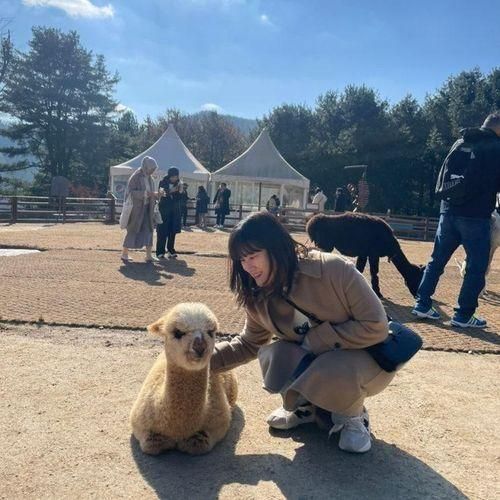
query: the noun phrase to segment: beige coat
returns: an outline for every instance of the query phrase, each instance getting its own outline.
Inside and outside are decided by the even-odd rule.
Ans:
[[[147,177],[140,168],[134,172],[129,179],[127,187],[127,196],[131,196],[133,202],[133,206],[127,227],[127,231],[138,232],[140,229],[144,216],[147,205],[144,203],[145,193],[147,189],[147,182],[151,182],[151,187],[154,186],[152,179]],[[150,209],[149,214],[149,228],[152,233],[154,227],[154,208],[156,201],[154,198],[149,198],[149,205]]]
[[[293,331],[292,319],[295,309],[281,298],[271,297],[264,298],[246,311],[246,320],[243,332],[230,341],[216,344],[211,366],[216,370],[229,369],[259,357],[264,377],[264,386],[272,392],[282,392],[286,408],[292,409],[301,395],[315,404],[331,411],[356,415],[362,405],[364,397],[377,393],[388,384],[394,375],[383,371],[363,349],[384,340],[388,334],[388,326],[386,314],[380,301],[364,278],[349,261],[341,257],[319,252],[311,252],[309,258],[301,260],[289,298],[302,309],[316,316],[323,323],[310,329],[306,336],[312,352],[318,356],[305,373],[290,385],[290,377],[294,369],[307,352],[300,347],[303,337]],[[268,347],[262,347],[270,342],[274,335],[279,339]]]

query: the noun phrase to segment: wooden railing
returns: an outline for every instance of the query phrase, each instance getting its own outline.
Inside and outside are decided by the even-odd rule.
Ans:
[[[123,202],[116,200],[112,195],[107,198],[78,198],[74,197],[62,198],[27,196],[12,196],[0,197],[0,222],[18,223],[23,222],[32,222],[36,223],[45,222],[63,223],[78,222],[96,222],[117,223]],[[438,222],[437,218],[382,214],[374,214],[384,219],[391,227],[397,237],[424,241],[428,241],[434,238]],[[314,210],[285,207],[280,210],[279,217],[283,224],[291,231],[304,231],[307,220],[314,214]],[[225,227],[232,227],[249,214],[258,210],[258,207],[249,205],[230,205],[230,213],[225,219]],[[188,201],[187,225],[192,225],[196,223],[194,201]],[[209,226],[215,224],[216,220],[215,207],[209,204],[206,220]],[[324,212],[328,214],[334,212]]]
[[[112,223],[116,221],[117,215],[115,198],[82,198],[70,197],[64,198],[27,196],[10,196],[8,197],[0,197],[0,221],[13,223],[24,222],[59,222],[63,223],[74,222],[105,222]]]

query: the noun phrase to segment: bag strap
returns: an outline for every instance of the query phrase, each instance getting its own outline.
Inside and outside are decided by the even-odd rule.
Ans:
[[[308,318],[318,324],[322,323],[324,321],[319,320],[314,314],[307,311],[306,311],[296,304],[289,298],[287,297],[283,297],[285,301],[289,304]]]

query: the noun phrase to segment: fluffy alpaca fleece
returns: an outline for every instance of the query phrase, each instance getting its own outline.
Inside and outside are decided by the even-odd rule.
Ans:
[[[487,278],[494,255],[498,247],[500,247],[500,213],[494,210],[491,217],[491,243],[488,267],[485,274],[486,278]],[[457,261],[459,268],[462,279],[465,277],[466,270],[467,264],[467,260],[465,259],[461,263]],[[481,292],[481,296],[487,294],[486,285]]]
[[[190,454],[201,454],[209,452],[226,434],[229,428],[231,419],[231,409],[235,406],[237,395],[237,380],[232,372],[212,373],[209,366],[215,343],[215,335],[219,328],[216,317],[209,308],[200,303],[183,303],[175,306],[156,322],[148,326],[148,332],[163,338],[165,342],[165,349],[158,357],[147,377],[133,406],[130,417],[133,434],[137,439],[143,452],[154,455],[174,448]]]
[[[306,230],[312,242],[323,251],[331,252],[335,248],[343,255],[357,257],[356,267],[362,273],[368,259],[369,261],[372,287],[378,296],[382,297],[379,285],[378,271],[380,257],[388,257],[403,277],[406,285],[412,295],[415,296],[423,275],[424,267],[411,264],[404,254],[390,226],[381,217],[357,213],[345,213],[336,215],[319,214],[312,217],[306,225]]]

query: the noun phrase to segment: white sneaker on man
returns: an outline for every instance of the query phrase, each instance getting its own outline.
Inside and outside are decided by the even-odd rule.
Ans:
[[[300,406],[295,410],[291,411],[286,410],[282,407],[275,410],[270,414],[266,420],[270,427],[281,430],[291,429],[303,424],[315,422],[315,411],[313,405],[306,405]]]
[[[329,438],[332,434],[340,431],[339,448],[345,451],[356,453],[364,453],[370,450],[371,446],[371,439],[369,417],[367,410],[363,407],[363,411],[360,416],[349,417],[338,415],[332,413],[331,417],[333,425],[329,433]]]

